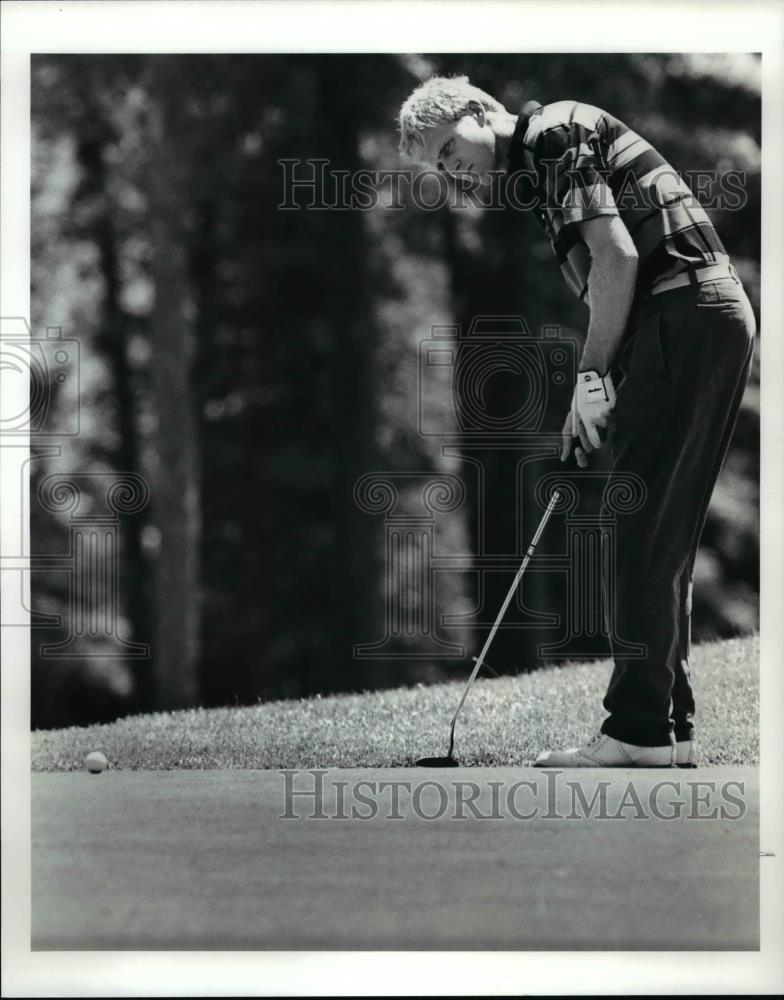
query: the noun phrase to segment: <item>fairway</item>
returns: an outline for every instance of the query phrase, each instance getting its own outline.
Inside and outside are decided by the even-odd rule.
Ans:
[[[324,787],[325,812],[335,814],[339,782],[438,781],[446,788],[449,805],[441,819],[422,818],[437,812],[441,794],[431,785],[421,797],[419,816],[401,793],[399,819],[307,819],[311,803],[295,800],[296,819],[285,819],[284,778],[276,771],[183,771],[32,774],[32,941],[34,949],[312,949],[468,949],[555,950],[756,949],[758,945],[758,772],[752,768],[559,772],[573,784],[551,783],[546,772],[517,768],[460,768],[448,773],[406,769],[329,769]],[[632,808],[624,818],[572,817],[576,781],[589,801],[600,781],[610,781],[612,794],[632,782],[643,803],[656,783],[674,781],[675,787],[659,797],[664,810],[672,799],[711,794],[707,784],[695,793],[695,782],[741,783],[742,818],[640,818]],[[517,804],[522,813],[534,798],[545,805],[534,819],[518,819],[505,809],[500,819],[455,818],[455,781],[477,782],[483,790],[477,802],[488,813],[493,781],[504,795],[515,782],[529,782]],[[716,791],[709,802],[724,802]]]

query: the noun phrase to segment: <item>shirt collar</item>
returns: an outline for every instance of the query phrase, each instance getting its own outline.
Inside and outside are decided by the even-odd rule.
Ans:
[[[511,138],[507,156],[507,173],[514,173],[524,168],[524,139],[529,125],[530,119],[542,111],[543,105],[535,100],[529,100],[521,108],[515,128]]]

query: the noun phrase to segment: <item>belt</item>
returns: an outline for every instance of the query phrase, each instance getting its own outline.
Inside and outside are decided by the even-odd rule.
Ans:
[[[689,270],[672,278],[663,280],[650,289],[648,295],[654,295],[690,285],[697,285],[722,278],[729,277],[739,280],[735,269],[731,263],[719,263]]]

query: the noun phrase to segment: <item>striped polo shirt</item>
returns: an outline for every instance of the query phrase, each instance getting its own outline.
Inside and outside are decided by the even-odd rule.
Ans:
[[[563,101],[543,106],[530,101],[519,116],[508,153],[508,172],[527,171],[537,186],[536,216],[548,235],[569,287],[583,300],[587,294],[591,255],[575,224],[600,215],[618,215],[625,224],[638,251],[637,298],[651,289],[657,282],[691,268],[727,261],[728,255],[705,212],[685,182],[652,145],[618,119],[599,108],[574,101]]]

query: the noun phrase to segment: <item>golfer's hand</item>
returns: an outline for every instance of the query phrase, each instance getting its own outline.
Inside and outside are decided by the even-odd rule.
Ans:
[[[578,432],[581,424],[589,442],[595,450],[602,447],[604,435],[600,434],[600,430],[606,430],[616,401],[616,396],[610,373],[602,376],[595,370],[579,372],[571,406],[572,422],[572,435],[583,436]]]
[[[561,462],[566,461],[574,450],[575,458],[579,467],[585,469],[588,465],[587,455],[593,450],[582,422],[578,420],[578,427],[576,436],[572,434],[573,418],[571,409],[567,414],[562,431],[562,441]]]

